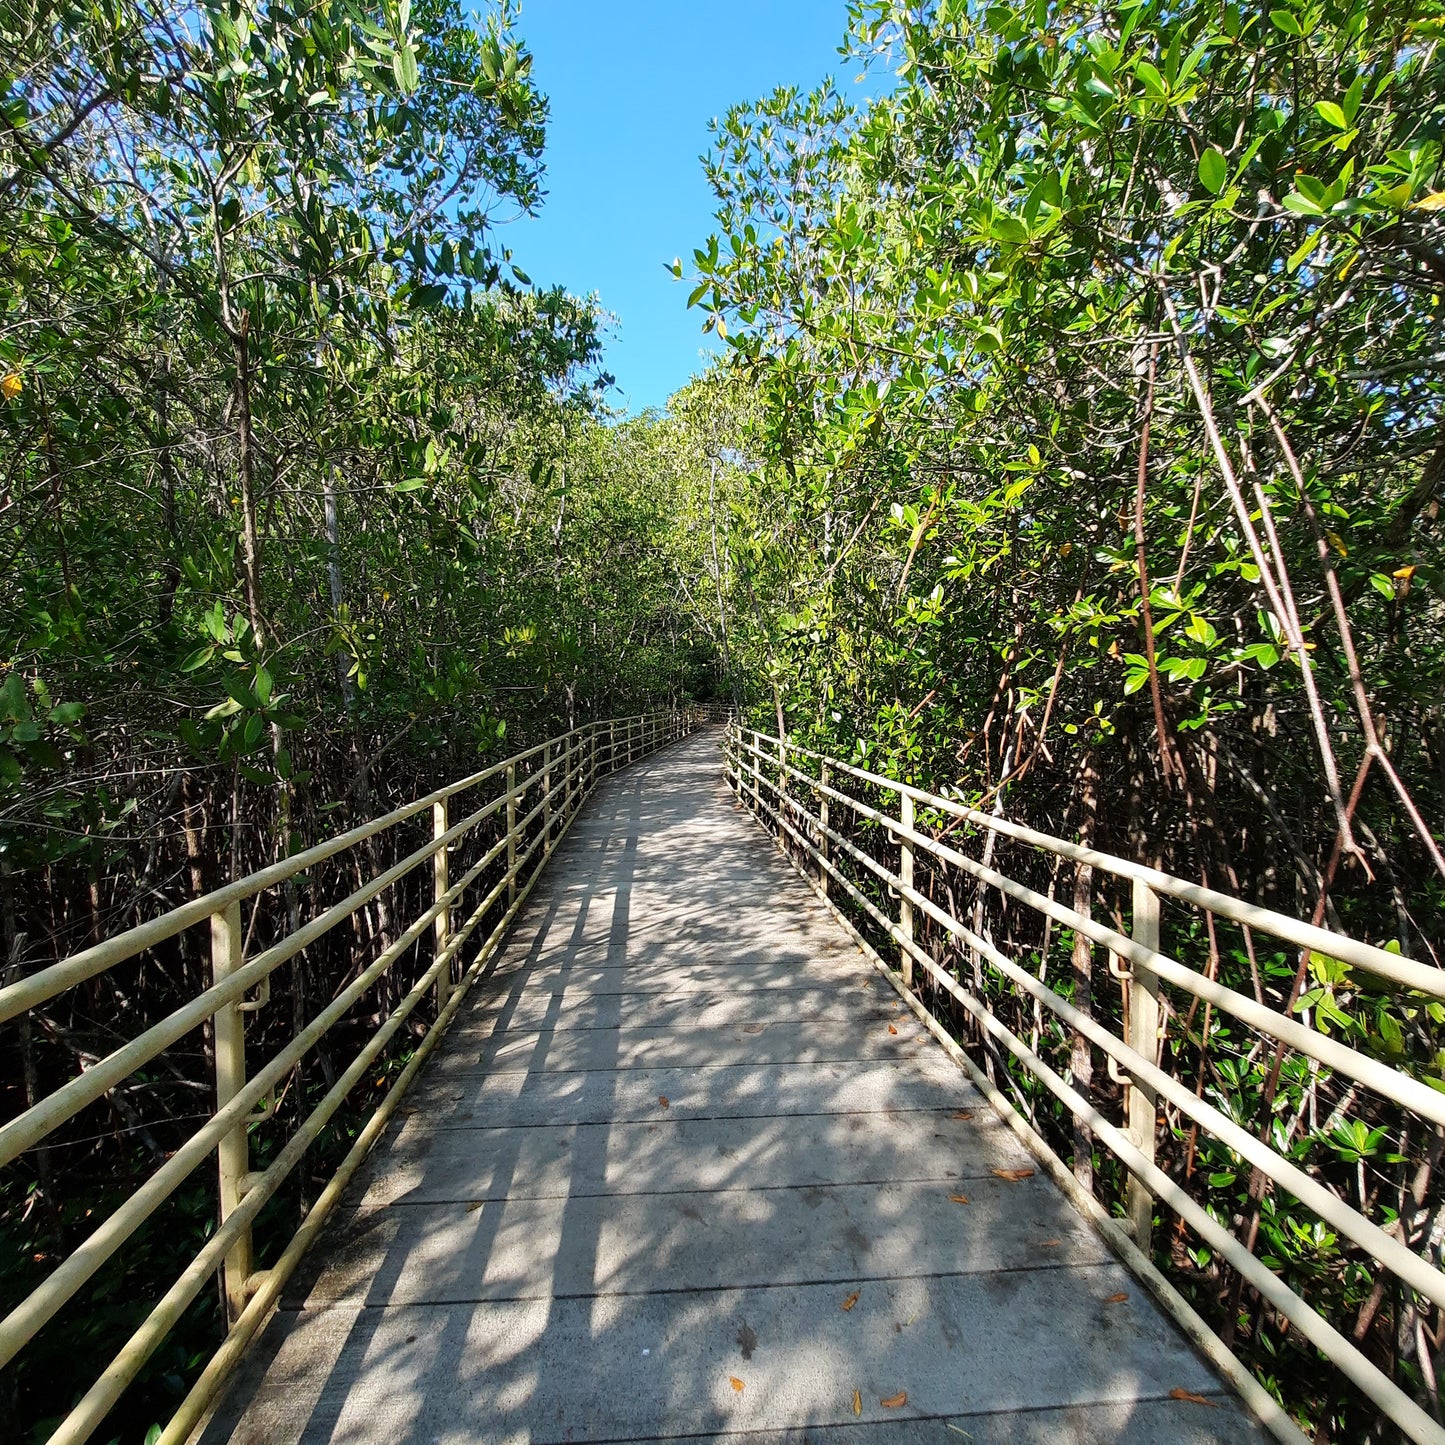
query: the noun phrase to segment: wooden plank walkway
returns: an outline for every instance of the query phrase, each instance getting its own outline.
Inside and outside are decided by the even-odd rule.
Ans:
[[[416,1110],[380,1145],[289,1299],[245,1363],[203,1437],[208,1445],[420,1445],[433,1442],[599,1442],[725,1438],[771,1445],[1031,1441],[1256,1441],[1264,1435],[1041,1171],[1012,1182],[995,1174],[1034,1163],[759,831],[734,808],[721,778],[718,730],[709,730],[603,784],[558,852],[491,975],[479,984],[412,1100]]]

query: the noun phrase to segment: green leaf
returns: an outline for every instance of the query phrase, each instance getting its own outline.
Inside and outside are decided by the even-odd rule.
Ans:
[[[1333,102],[1321,101],[1315,104],[1314,108],[1317,114],[1330,125],[1337,129],[1342,131],[1347,129],[1349,124],[1341,106]]]
[[[1289,10],[1275,10],[1269,13],[1271,21],[1275,27],[1283,33],[1295,37],[1301,37],[1303,32],[1296,17]]]
[[[398,46],[393,56],[393,71],[399,88],[404,95],[409,95],[417,89],[419,78],[416,51],[408,40]]]
[[[1226,159],[1222,152],[1216,148],[1210,148],[1200,156],[1198,164],[1198,173],[1201,184],[1211,195],[1219,195],[1228,179],[1228,167]]]
[[[180,665],[180,672],[187,673],[195,671],[211,661],[215,653],[215,648],[209,645],[197,649],[188,655]]]
[[[1379,573],[1374,573],[1369,579],[1372,587],[1383,597],[1393,601],[1395,596],[1395,589],[1393,581],[1388,577]]]
[[[1150,93],[1152,97],[1162,97],[1167,93],[1165,84],[1162,76],[1156,67],[1148,61],[1141,60],[1136,63],[1135,72],[1136,76]]]
[[[1287,269],[1290,274],[1294,273],[1312,253],[1325,234],[1325,229],[1317,228],[1312,231],[1295,251],[1289,257],[1287,263]]]
[[[0,686],[0,719],[15,721],[27,720],[31,715],[31,710],[20,673],[12,670]]]

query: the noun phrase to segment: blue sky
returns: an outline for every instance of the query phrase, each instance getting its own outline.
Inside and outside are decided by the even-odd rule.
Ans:
[[[597,293],[603,307],[617,317],[604,362],[618,382],[608,401],[632,412],[661,405],[703,365],[702,350],[714,339],[701,335],[701,313],[685,309],[689,286],[663,269],[677,255],[690,272],[692,250],[714,230],[710,193],[698,157],[709,148],[708,122],[735,102],[750,100],[786,83],[811,88],[843,63],[836,52],[846,26],[845,0],[729,0],[710,6],[677,0],[525,0],[518,29],[534,56],[534,80],[552,101],[546,153],[548,195],[539,217],[501,226],[496,236],[537,285],[561,284],[578,295]]]

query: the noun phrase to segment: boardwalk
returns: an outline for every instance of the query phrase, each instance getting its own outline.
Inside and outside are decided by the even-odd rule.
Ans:
[[[209,1444],[625,1441],[718,1437],[822,1445],[923,1442],[1256,1440],[1263,1436],[1040,1170],[1013,1181],[994,1171],[1030,1171],[1033,1162],[726,793],[712,729],[604,784],[564,843],[492,974],[481,982],[411,1101],[415,1109],[377,1151],[309,1269],[241,1371],[203,1438]]]

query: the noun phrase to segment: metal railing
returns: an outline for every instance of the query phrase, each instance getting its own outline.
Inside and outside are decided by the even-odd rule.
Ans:
[[[704,706],[591,723],[558,736],[0,989],[1,1025],[193,928],[209,928],[212,985],[0,1127],[0,1166],[8,1165],[180,1040],[213,1020],[216,1108],[199,1128],[0,1322],[0,1368],[8,1364],[200,1165],[217,1156],[220,1224],[106,1369],[50,1436],[51,1445],[77,1445],[91,1436],[203,1289],[219,1270],[230,1330],[159,1438],[167,1445],[185,1441],[278,1298],[294,1269],[482,971],[597,780],[690,733],[710,717]],[[271,973],[407,876],[430,865],[432,902],[301,1030],[258,1069],[247,1067],[244,1017],[267,1003]],[[252,1223],[423,1000],[434,992],[436,1016],[283,1251],[267,1269],[255,1268]],[[308,1052],[427,934],[432,942],[432,960],[264,1170],[251,1171],[249,1131],[270,1116],[278,1091]],[[430,816],[431,839],[248,961],[241,905],[405,822]],[[453,882],[448,859],[491,819],[497,836]],[[458,799],[479,789],[496,794],[455,818]],[[479,931],[483,936],[470,963],[463,967],[463,950]]]
[[[1427,1140],[1445,1127],[1445,1093],[1289,1013],[1239,991],[1161,951],[1161,902],[1177,903],[1242,930],[1254,961],[1253,934],[1272,936],[1312,959],[1335,960],[1427,1005],[1445,998],[1445,972],[1310,923],[1006,820],[732,722],[725,743],[728,780],[737,797],[783,842],[793,862],[1014,1128],[1280,1439],[1304,1440],[1290,1417],[1154,1265],[1149,1244],[1156,1203],[1165,1206],[1413,1441],[1445,1441],[1445,1430],[1350,1338],[1309,1304],[1155,1159],[1163,1127],[1203,1131],[1352,1244],[1367,1271],[1388,1270],[1405,1299],[1445,1306],[1445,1273],[1409,1244],[1413,1233],[1437,1259],[1441,1245],[1426,1209],[1381,1225],[1319,1180],[1308,1159],[1277,1150],[1268,1131],[1251,1132],[1165,1066],[1171,1024],[1200,1006],[1236,1021],[1267,1048],[1304,1057],[1317,1075],[1344,1079],[1346,1102],[1366,1088]],[[1004,1062],[1004,1050],[1127,1170],[1123,1220],[1112,1219],[1017,1108],[1035,1113]],[[995,848],[1007,841],[1031,855],[1117,877],[1132,895],[1132,923],[1101,921],[991,867]],[[1108,951],[1111,975],[1123,991],[1117,1033],[1044,982],[1050,930],[1056,926]],[[1102,1051],[1123,1097],[1108,1113],[1069,1073],[1042,1058],[1039,1020],[1050,1013],[1060,1031]],[[1017,911],[1017,903],[1042,919],[1043,949],[1000,948],[984,920]],[[923,1005],[923,995],[961,1007],[984,1068]],[[1036,1021],[1027,1040],[1000,1018],[990,987]],[[975,829],[985,841],[981,860],[961,851],[956,832]],[[897,949],[897,962],[885,962],[864,933]],[[932,888],[917,887],[915,870],[926,865]],[[956,902],[955,883],[972,897],[971,909]],[[1019,963],[1025,953],[1040,962],[1037,976]]]

